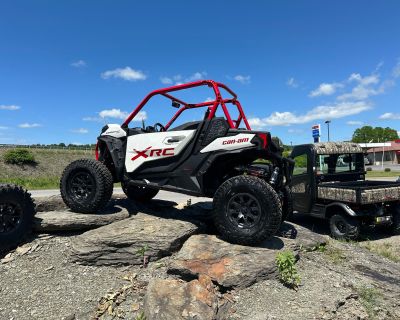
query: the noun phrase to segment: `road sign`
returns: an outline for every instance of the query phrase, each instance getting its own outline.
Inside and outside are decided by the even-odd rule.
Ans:
[[[313,125],[312,128],[312,136],[314,139],[314,143],[319,142],[320,134],[320,124],[316,124],[318,125]]]

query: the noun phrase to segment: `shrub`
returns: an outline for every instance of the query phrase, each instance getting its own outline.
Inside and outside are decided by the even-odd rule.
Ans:
[[[392,170],[389,168],[385,168],[384,171],[386,172],[390,172]]]
[[[292,251],[283,251],[278,253],[276,257],[276,262],[279,274],[279,277],[282,283],[291,288],[295,289],[300,285],[301,279],[298,273],[295,265],[296,261],[295,257]]]
[[[11,149],[4,154],[4,162],[8,164],[15,164],[20,165],[27,164],[31,165],[36,163],[33,153],[29,150],[25,149]]]
[[[371,167],[367,167],[366,170],[367,171],[372,171],[372,168]]]

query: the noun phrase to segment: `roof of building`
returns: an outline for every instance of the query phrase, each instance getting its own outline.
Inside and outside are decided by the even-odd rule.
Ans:
[[[384,152],[391,151],[400,151],[400,140],[395,140],[397,141],[390,141],[390,146],[382,148],[383,147],[376,148],[372,148],[368,149],[369,154],[370,153],[375,152],[379,152],[386,151]]]

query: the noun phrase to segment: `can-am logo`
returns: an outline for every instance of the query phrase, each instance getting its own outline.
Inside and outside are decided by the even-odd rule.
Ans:
[[[174,154],[174,148],[156,149],[151,149],[152,147],[150,146],[143,150],[138,150],[134,149],[134,152],[136,152],[136,155],[130,160],[134,161],[137,159],[141,157],[145,158],[152,157],[173,156]]]

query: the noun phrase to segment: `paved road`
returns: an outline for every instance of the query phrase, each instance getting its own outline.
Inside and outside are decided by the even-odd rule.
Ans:
[[[189,199],[191,199],[192,203],[203,201],[210,201],[213,199],[207,198],[190,196],[182,194],[165,191],[160,191],[155,198],[158,199],[173,201],[179,203],[185,202]],[[30,192],[34,198],[46,197],[53,196],[61,194],[57,188],[53,190],[34,190],[30,191]],[[392,181],[396,181],[399,177],[372,177],[367,179],[369,180]],[[114,188],[114,194],[123,194],[122,188]]]
[[[159,199],[164,200],[173,201],[177,203],[182,203],[187,202],[188,199],[191,199],[191,202],[194,203],[204,201],[212,201],[212,199],[208,198],[190,196],[182,194],[164,191],[160,191],[155,198],[155,199]],[[29,191],[32,195],[33,198],[48,197],[52,196],[59,195],[60,193],[58,189],[54,189],[56,190],[35,190]],[[114,188],[114,194],[123,194],[122,188]]]

